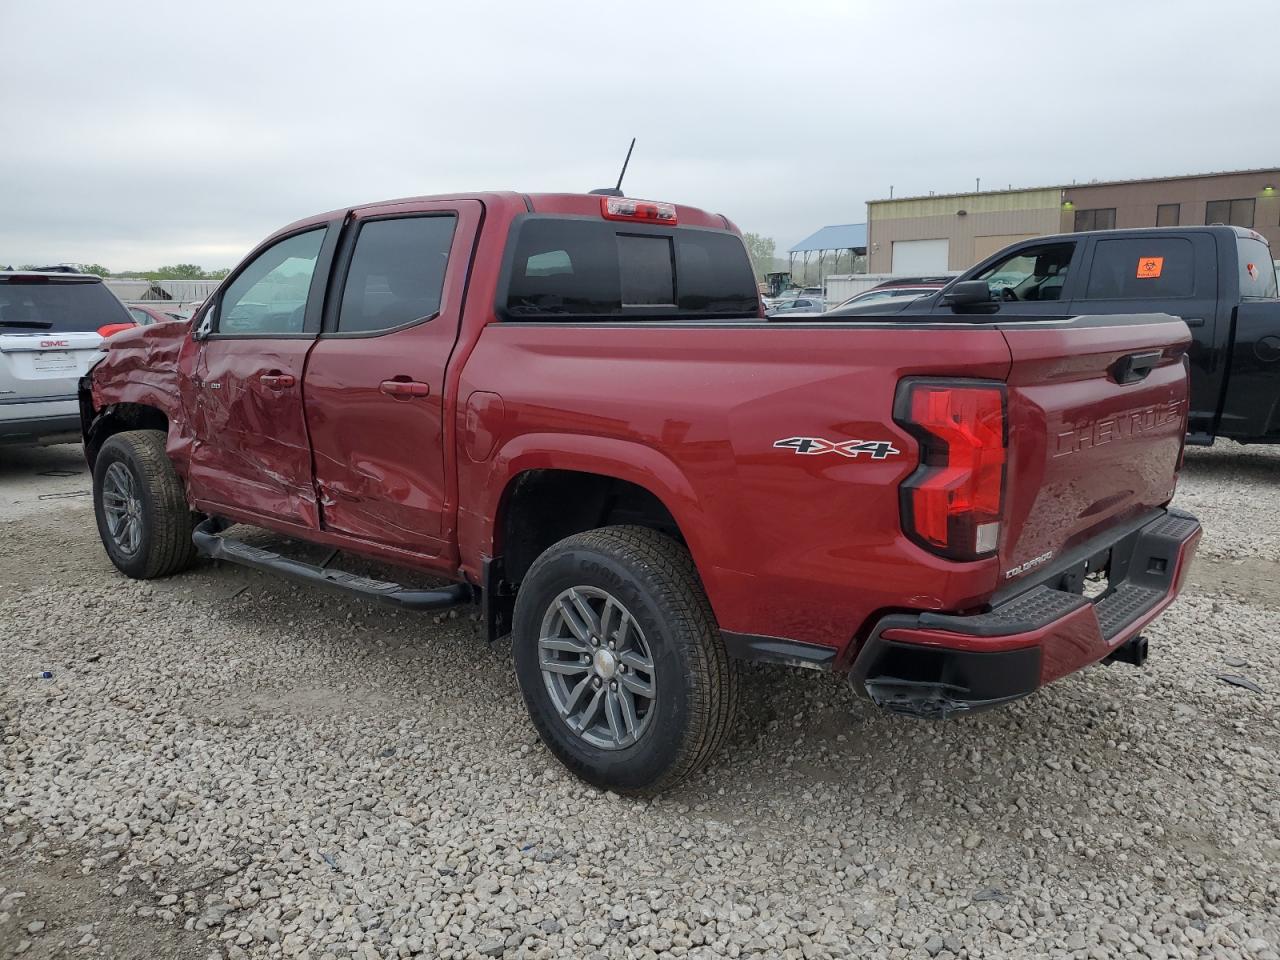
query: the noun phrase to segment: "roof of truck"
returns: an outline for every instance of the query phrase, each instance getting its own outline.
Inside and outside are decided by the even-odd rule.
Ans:
[[[600,210],[600,204],[609,198],[598,194],[578,193],[523,193],[512,191],[489,191],[485,192],[426,195],[357,204],[316,214],[291,223],[272,234],[274,236],[290,232],[302,227],[345,217],[350,212],[402,206],[407,207],[425,203],[464,200],[475,200],[490,205],[510,204],[523,208],[525,212],[574,215],[589,215]],[[651,202],[672,203],[677,209],[680,225],[736,230],[732,222],[722,215],[711,213],[700,208],[660,198],[629,197],[629,199],[643,199]]]
[[[1080,231],[1032,237],[1024,241],[1016,241],[1019,245],[1030,242],[1061,241],[1065,242],[1077,239],[1083,236],[1148,234],[1200,232],[1204,231],[1217,232],[1232,232],[1236,237],[1258,240],[1267,244],[1265,236],[1250,228],[1223,224],[1215,224],[1205,225],[1196,225],[1127,227],[1107,230]]]

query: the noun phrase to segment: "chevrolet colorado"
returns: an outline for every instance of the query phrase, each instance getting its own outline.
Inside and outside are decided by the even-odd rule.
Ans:
[[[480,602],[491,638],[511,635],[515,670],[532,722],[566,767],[595,784],[637,793],[663,789],[694,773],[715,754],[734,718],[738,661],[752,659],[838,672],[875,704],[907,714],[936,718],[1007,702],[1097,660],[1144,660],[1143,627],[1175,598],[1201,532],[1195,519],[1170,509],[1187,426],[1186,324],[1162,315],[901,324],[882,319],[782,324],[766,323],[745,248],[732,222],[690,207],[609,196],[493,193],[407,200],[334,211],[287,226],[252,252],[188,324],[161,324],[119,334],[81,384],[82,423],[99,532],[111,562],[135,579],[173,575],[203,554],[416,609]],[[428,591],[310,563],[230,537],[231,524],[249,524],[337,551],[441,575],[453,584]]]
[[[1019,318],[1159,312],[1183,318],[1191,330],[1188,442],[1208,446],[1219,436],[1243,443],[1280,443],[1280,306],[1276,270],[1265,237],[1248,228],[1217,225],[1092,231],[1038,238],[1011,245],[970,269],[936,294],[900,304],[853,305],[824,314],[827,319],[890,314],[900,321],[968,319],[986,314],[996,319],[1006,311]]]

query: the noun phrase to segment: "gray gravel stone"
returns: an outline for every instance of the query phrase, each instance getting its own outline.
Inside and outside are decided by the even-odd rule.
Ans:
[[[131,923],[192,933],[227,960],[505,956],[513,960],[757,958],[1111,956],[1269,960],[1280,940],[1275,904],[1280,891],[1280,645],[1268,642],[1280,620],[1280,453],[1225,445],[1189,450],[1177,500],[1207,523],[1201,559],[1189,573],[1185,595],[1146,631],[1153,655],[1146,668],[1093,668],[999,710],[934,725],[886,715],[853,696],[840,678],[767,667],[746,670],[742,717],[723,754],[705,775],[670,795],[643,802],[590,789],[550,761],[525,718],[506,650],[477,642],[470,618],[422,618],[226,567],[203,565],[181,577],[139,585],[116,575],[100,553],[88,504],[70,502],[0,523],[0,637],[12,638],[0,659],[0,847],[6,857],[45,862],[59,849]],[[42,919],[63,930],[63,916],[33,910],[0,872],[0,910],[13,934]],[[1265,692],[1257,695],[1216,680],[1230,656]],[[69,949],[90,933],[66,928]],[[29,679],[47,666],[55,680]],[[65,583],[46,575],[63,564]]]

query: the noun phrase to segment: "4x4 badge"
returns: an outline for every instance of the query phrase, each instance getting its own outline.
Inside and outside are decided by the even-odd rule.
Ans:
[[[775,441],[774,448],[792,448],[796,454],[815,455],[830,453],[836,453],[849,458],[855,458],[864,453],[870,454],[871,458],[879,460],[902,453],[887,441],[854,440],[834,441],[812,437],[794,437]]]

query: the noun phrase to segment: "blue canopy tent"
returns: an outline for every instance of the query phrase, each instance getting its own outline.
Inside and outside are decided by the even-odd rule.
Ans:
[[[821,284],[826,273],[836,273],[841,255],[847,253],[849,260],[848,273],[857,272],[858,257],[866,258],[867,225],[863,223],[825,226],[789,249],[790,271],[794,275],[797,255],[801,256],[804,268],[807,273],[811,255],[815,254],[818,271],[817,283]],[[830,270],[825,269],[829,253],[831,257]]]

